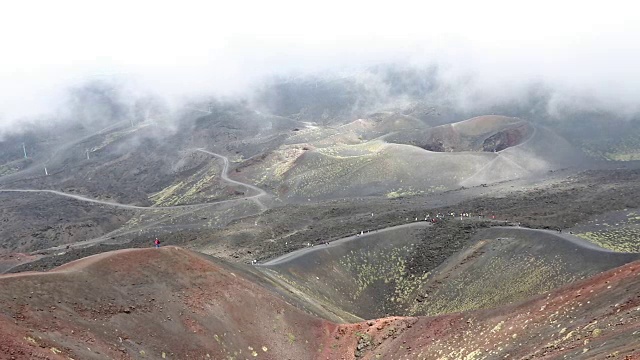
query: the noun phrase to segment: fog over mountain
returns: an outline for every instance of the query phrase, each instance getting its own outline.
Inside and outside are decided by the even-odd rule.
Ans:
[[[640,10],[633,2],[548,1],[290,1],[21,0],[0,2],[0,359],[416,359],[640,359],[640,67]]]
[[[465,112],[518,108],[516,112],[532,112],[559,119],[575,111],[615,113],[619,118],[633,118],[638,109],[637,99],[640,92],[640,72],[636,65],[640,60],[640,22],[631,2],[608,6],[587,2],[570,1],[559,4],[547,0],[524,6],[505,1],[473,2],[450,2],[431,5],[402,1],[389,5],[359,1],[346,3],[335,1],[311,4],[283,0],[272,2],[244,2],[224,5],[195,1],[168,4],[146,1],[133,3],[116,1],[100,7],[82,1],[27,1],[0,5],[0,31],[4,50],[0,62],[0,132],[12,132],[38,119],[66,121],[117,117],[134,116],[136,102],[152,100],[165,110],[178,109],[186,102],[206,100],[212,97],[251,99],[264,108],[278,106],[277,93],[268,93],[275,85],[281,91],[298,91],[285,84],[306,82],[334,96],[338,85],[349,87],[349,92],[362,98],[341,105],[370,109],[385,107],[403,99],[444,104]],[[308,95],[323,95],[309,90]]]

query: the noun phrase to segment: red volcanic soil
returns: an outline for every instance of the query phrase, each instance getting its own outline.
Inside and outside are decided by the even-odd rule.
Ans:
[[[599,359],[611,358],[624,359],[640,359],[640,262],[634,262],[523,303],[511,305],[502,308],[426,318],[393,318],[374,321],[362,324],[340,326],[336,331],[334,348],[344,349],[343,357],[348,358],[355,347],[361,359],[466,359],[501,358],[530,359],[538,358]]]
[[[525,121],[515,118],[500,116],[481,116],[459,122],[431,128],[426,131],[423,138],[417,144],[427,150],[439,152],[452,151],[482,151],[489,152],[500,151],[521,144],[531,136],[533,129],[531,125]]]
[[[159,249],[125,250],[97,255],[73,262],[46,273],[26,273],[0,276],[0,359],[48,358],[53,359],[131,359],[135,358],[202,359],[305,359],[316,352],[335,325],[302,312],[265,288],[245,279],[241,271],[211,261],[192,252],[173,247]]]
[[[161,249],[130,249],[96,255],[73,262],[46,273],[24,273],[0,276],[0,359],[190,359],[425,359],[538,358],[601,358],[638,359],[640,351],[640,262],[632,263],[522,303],[495,309],[428,317],[379,319],[355,324],[337,325],[301,311],[246,270],[177,247],[166,247]]]
[[[498,132],[484,140],[482,146],[482,150],[489,152],[497,151],[501,151],[507,148],[520,144],[523,140],[528,129],[527,125],[524,124],[517,127],[509,128],[502,131]]]

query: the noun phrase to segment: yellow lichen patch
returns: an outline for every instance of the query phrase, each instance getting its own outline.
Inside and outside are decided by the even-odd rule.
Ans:
[[[610,160],[617,161],[633,161],[640,160],[640,151],[628,151],[630,152],[607,153],[606,152],[605,157]]]
[[[386,194],[386,197],[392,199],[404,197],[414,196],[417,195],[424,194],[424,191],[420,190],[416,190],[410,187],[405,189],[401,188],[398,189],[394,191],[392,191]]]
[[[294,145],[285,145],[278,149],[273,151],[263,160],[250,171],[253,175],[253,182],[254,182],[263,186],[279,186],[285,177],[287,172],[291,170],[294,166],[299,157],[300,157],[310,149],[310,145],[306,144],[296,144]]]
[[[159,192],[149,197],[154,203],[157,206],[163,205],[170,199],[175,197],[175,196],[181,189],[185,184],[181,181],[180,181],[165,188]]]
[[[146,127],[150,125],[150,123],[146,122],[145,123],[141,123],[134,127],[127,128],[123,130],[112,132],[107,133],[107,134],[101,143],[97,146],[91,149],[92,153],[93,152],[100,150],[106,147],[112,143],[126,136]]]
[[[332,146],[318,149],[317,151],[322,154],[338,159],[344,159],[369,155],[375,155],[383,150],[388,146],[384,141],[374,140],[356,144],[349,144]]]
[[[504,255],[494,256],[483,262],[483,268],[481,272],[470,270],[459,273],[443,284],[434,284],[434,288],[423,302],[414,304],[409,314],[414,315],[434,315],[472,310],[491,307],[520,300],[532,295],[539,294],[576,279],[578,275],[568,275],[563,272],[563,263],[559,260],[551,260],[528,256],[523,254],[513,255],[504,253]]]
[[[413,251],[413,246],[405,246],[394,248],[387,252],[365,251],[367,252],[351,252],[339,261],[341,265],[354,275],[357,287],[353,292],[353,300],[356,300],[371,286],[376,283],[393,284],[393,291],[390,301],[399,304],[404,304],[409,303],[412,296],[424,282],[429,274],[427,273],[417,276],[408,272],[406,263],[407,255]]]
[[[476,349],[468,354],[462,359],[467,360],[471,360],[478,359],[482,357],[481,355],[482,353],[480,349]]]
[[[6,165],[0,165],[0,176],[3,176],[11,174],[19,171],[20,169],[19,167]]]
[[[629,129],[622,138],[614,140],[610,138],[601,139],[593,138],[583,141],[581,145],[586,154],[594,158],[603,159],[613,161],[627,161],[640,160],[640,134],[637,128],[633,129]]]
[[[619,252],[640,252],[640,228],[633,226],[626,226],[619,228],[614,228],[603,230],[577,234],[577,236],[594,243],[604,248]]]
[[[493,333],[497,332],[501,330],[504,324],[504,321],[501,321],[501,322],[494,326],[494,327],[491,331],[491,333]]]
[[[162,190],[150,196],[150,200],[153,200],[155,206],[170,206],[187,204],[206,201],[211,197],[207,192],[207,188],[212,186],[218,173],[218,169],[215,165],[200,170],[188,178],[177,182],[166,187]]]

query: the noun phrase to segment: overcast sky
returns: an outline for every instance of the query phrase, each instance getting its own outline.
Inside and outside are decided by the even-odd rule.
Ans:
[[[262,76],[275,72],[315,72],[346,67],[352,69],[380,62],[405,61],[418,65],[436,62],[444,66],[452,78],[473,72],[482,85],[495,92],[508,92],[511,85],[532,80],[542,80],[555,86],[588,93],[607,101],[631,104],[640,99],[640,8],[632,2],[538,1],[384,1],[202,1],[69,1],[65,0],[45,1],[15,0],[0,3],[0,122],[7,123],[17,118],[52,111],[66,88],[90,78],[116,77],[125,79],[140,91],[151,90],[168,97],[190,96],[204,93],[231,94],[245,89]]]

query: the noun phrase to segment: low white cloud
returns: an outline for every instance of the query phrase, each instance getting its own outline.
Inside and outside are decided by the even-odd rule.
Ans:
[[[436,63],[442,71],[441,78],[454,83],[464,83],[469,87],[457,94],[459,104],[467,106],[509,98],[525,92],[529,83],[541,82],[555,89],[559,99],[577,97],[596,101],[613,109],[637,110],[636,100],[640,94],[640,13],[633,2],[542,1],[525,3],[506,1],[389,2],[343,1],[306,2],[281,0],[271,1],[109,1],[25,1],[4,1],[0,6],[0,124],[6,127],[22,119],[55,112],[63,101],[67,89],[92,79],[120,79],[134,92],[159,94],[173,101],[204,94],[233,95],[246,90],[265,76],[277,74],[357,70],[377,63],[404,62],[420,66]]]

